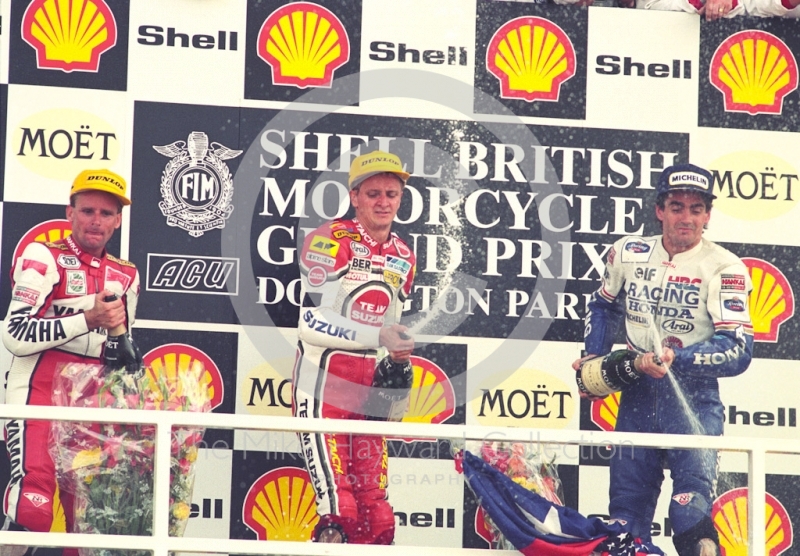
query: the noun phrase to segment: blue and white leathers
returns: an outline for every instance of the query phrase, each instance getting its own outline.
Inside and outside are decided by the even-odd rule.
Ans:
[[[601,287],[593,294],[586,319],[585,348],[589,354],[601,355],[610,352],[619,323],[624,320],[628,347],[636,351],[660,353],[663,346],[674,349],[675,358],[669,371],[685,395],[696,421],[687,416],[669,376],[659,379],[645,376],[621,394],[616,430],[628,432],[722,435],[724,419],[717,378],[738,375],[746,370],[752,357],[753,333],[747,304],[752,285],[746,266],[734,254],[705,239],[688,251],[670,257],[662,245],[661,236],[629,237],[618,240],[609,252]],[[710,516],[717,475],[717,455],[715,450],[666,450],[628,447],[617,450],[611,462],[610,517],[626,521],[633,535],[648,541],[665,466],[671,470],[673,489],[669,515],[676,536],[691,530]]]

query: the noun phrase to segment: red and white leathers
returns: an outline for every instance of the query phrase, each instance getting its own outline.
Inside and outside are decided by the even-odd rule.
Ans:
[[[96,294],[106,289],[119,295],[126,308],[126,323],[129,329],[133,323],[139,290],[139,276],[134,264],[105,254],[100,259],[82,251],[70,237],[55,243],[30,243],[14,263],[12,274],[12,296],[2,333],[3,343],[13,356],[6,386],[6,404],[52,405],[52,382],[54,374],[63,363],[74,362],[98,363],[106,334],[105,330],[89,330],[83,312],[94,307]],[[54,465],[48,451],[49,422],[10,420],[6,424],[6,443],[10,459],[10,481],[4,497],[4,512],[14,523],[32,531],[42,532],[72,530],[72,505],[70,496],[57,488]]]
[[[748,15],[762,17],[771,17],[800,18],[800,6],[794,6],[787,0],[744,0],[744,4]]]
[[[307,236],[299,260],[303,298],[298,329],[298,354],[293,376],[293,414],[298,417],[365,419],[361,411],[375,373],[380,327],[398,322],[410,292],[415,270],[415,257],[407,245],[393,232],[386,242],[379,243],[371,238],[358,220],[336,220],[318,228]],[[309,475],[316,492],[317,510],[321,517],[317,531],[332,524],[340,529],[351,543],[391,544],[394,536],[394,516],[386,494],[388,457],[385,438],[350,434],[321,434],[301,433],[301,448]]]

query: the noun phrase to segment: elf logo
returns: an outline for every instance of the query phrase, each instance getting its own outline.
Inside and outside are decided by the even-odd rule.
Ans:
[[[423,512],[413,512],[409,514],[406,512],[395,511],[394,513],[398,527],[404,527],[408,526],[425,528],[429,527],[438,528],[455,528],[455,508],[436,508],[434,514]]]
[[[686,79],[691,79],[692,73],[691,60],[683,60],[675,59],[668,63],[648,63],[635,61],[630,57],[621,58],[615,55],[604,55],[597,55],[596,62],[595,72],[602,75],[619,75],[639,77]]]

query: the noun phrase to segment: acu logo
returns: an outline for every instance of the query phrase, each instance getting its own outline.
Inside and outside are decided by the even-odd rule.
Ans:
[[[159,153],[171,159],[162,173],[161,190],[163,201],[159,203],[159,207],[169,226],[178,227],[185,230],[193,237],[201,237],[205,232],[215,229],[222,229],[234,208],[231,204],[233,193],[233,186],[231,173],[224,161],[239,156],[243,151],[230,149],[216,142],[209,143],[208,136],[203,132],[196,131],[189,134],[187,141],[177,141],[169,145],[152,147]]]

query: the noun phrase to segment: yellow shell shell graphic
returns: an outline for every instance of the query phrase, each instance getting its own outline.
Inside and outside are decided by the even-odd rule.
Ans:
[[[719,507],[714,516],[714,523],[719,533],[720,545],[724,556],[748,556],[747,504],[748,500],[745,495],[728,500]],[[765,507],[765,535],[766,539],[765,554],[769,556],[779,554],[783,549],[776,552],[776,548],[786,544],[787,536],[787,530],[791,530],[791,524],[784,522],[784,517],[777,512],[771,504],[767,503]]]
[[[613,431],[616,425],[622,392],[616,392],[600,400],[597,400],[592,403],[591,415],[592,421],[602,429],[608,431]]]
[[[175,385],[176,392],[171,393],[176,396],[182,396],[186,387],[198,387],[195,377],[199,377],[199,390],[207,390],[208,399],[214,399],[214,385],[210,374],[201,361],[186,353],[176,352],[161,353],[159,357],[153,358],[149,363],[147,369],[147,375],[155,383],[160,376],[165,378],[168,385]],[[162,393],[157,389],[153,391],[154,401],[159,402],[164,401]]]
[[[325,7],[309,2],[293,2],[275,10],[264,22],[258,35],[257,44],[258,56],[272,67],[272,79],[274,84],[295,86],[300,88],[313,87],[332,87],[333,71],[348,62],[350,53],[349,40],[346,29],[336,15]]]
[[[443,385],[432,372],[430,372],[415,364],[413,368],[414,374],[413,384],[410,395],[408,411],[403,419],[404,422],[418,422],[431,423],[434,417],[447,410],[448,406],[447,391]]]
[[[316,512],[315,495],[310,482],[299,476],[283,475],[265,484],[262,490],[256,494],[253,505],[250,509],[250,518],[264,528],[267,540],[302,541],[308,541],[319,518]]]
[[[539,100],[558,100],[559,88],[561,83],[573,76],[575,69],[575,55],[573,46],[564,32],[550,21],[540,18],[526,18],[514,19],[502,26],[491,39],[487,53],[487,67],[501,82],[501,96],[522,98],[528,101]]]
[[[750,295],[750,309],[752,324],[756,333],[769,333],[774,318],[786,312],[786,293],[783,288],[777,281],[775,276],[766,272],[761,268],[753,267],[751,271],[751,279],[753,283],[753,289]]]
[[[99,3],[92,0],[46,0],[33,12],[33,21],[29,29],[30,34],[44,46],[46,59],[51,60],[59,60],[69,64],[74,62],[89,63],[95,54],[95,49],[106,43],[113,32],[109,27],[109,23],[103,10],[100,9]]]
[[[781,113],[782,97],[797,87],[797,65],[792,53],[781,40],[771,34],[759,31],[743,31],[730,37],[719,46],[712,59],[711,66],[711,81],[725,96],[725,110],[744,111],[752,114],[761,113]]]

